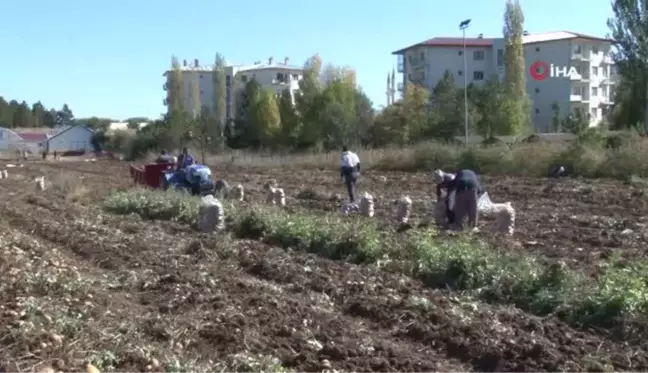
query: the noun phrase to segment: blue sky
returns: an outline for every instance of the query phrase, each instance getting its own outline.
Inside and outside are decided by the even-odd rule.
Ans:
[[[38,100],[48,107],[58,107],[67,102],[77,117],[97,116],[121,119],[136,116],[158,117],[165,109],[162,72],[169,66],[171,54],[190,61],[212,62],[217,51],[234,63],[250,63],[273,56],[278,60],[288,56],[292,63],[300,65],[310,56],[318,52],[324,61],[356,68],[359,83],[377,106],[385,104],[385,75],[395,66],[396,58],[390,52],[434,36],[461,36],[457,23],[467,18],[473,19],[467,36],[499,36],[502,32],[504,0],[461,0],[457,1],[423,0],[386,1],[332,0],[317,3],[291,0],[277,1],[254,0],[242,1],[187,0],[183,1],[157,0],[59,0],[4,1],[0,18],[0,33],[3,37],[3,52],[0,61],[0,95],[8,99],[26,100],[30,104]],[[609,33],[605,21],[611,14],[610,1],[560,0],[521,0],[526,19],[525,28],[531,32],[567,30],[603,36]]]

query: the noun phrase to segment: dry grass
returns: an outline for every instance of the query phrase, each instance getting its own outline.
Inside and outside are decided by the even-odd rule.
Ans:
[[[361,160],[363,168],[386,171],[428,171],[438,168],[450,169],[471,168],[481,173],[504,174],[515,176],[545,176],[550,168],[558,164],[568,166],[572,174],[585,177],[601,177],[626,178],[630,175],[644,177],[648,176],[648,165],[645,161],[645,156],[648,152],[648,140],[637,138],[631,138],[615,149],[607,148],[603,142],[594,143],[590,142],[580,144],[563,142],[485,146],[474,145],[468,147],[435,143],[424,143],[405,148],[363,149],[356,150]],[[340,152],[293,154],[279,154],[267,152],[254,152],[235,150],[219,155],[207,156],[206,163],[213,166],[227,165],[244,168],[289,168],[331,170],[338,169]]]

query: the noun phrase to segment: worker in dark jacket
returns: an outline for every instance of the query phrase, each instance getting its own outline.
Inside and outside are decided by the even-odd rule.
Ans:
[[[444,188],[447,192],[446,199],[448,219],[449,224],[458,226],[460,229],[463,225],[463,221],[467,216],[468,220],[468,227],[475,228],[477,224],[478,214],[478,197],[484,193],[478,178],[475,172],[471,170],[465,169],[458,172],[454,175],[437,170],[435,172],[437,200],[441,200],[441,192]]]
[[[341,159],[341,176],[345,184],[346,184],[349,197],[351,203],[355,203],[355,187],[360,171],[360,161],[358,156],[353,152],[348,150],[347,146],[343,146],[343,151]]]

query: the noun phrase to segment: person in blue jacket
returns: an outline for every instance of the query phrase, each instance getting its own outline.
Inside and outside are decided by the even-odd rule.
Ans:
[[[189,154],[188,150],[185,146],[182,150],[182,152],[179,156],[177,160],[177,164],[176,168],[179,172],[179,170],[183,170],[188,166],[195,164],[195,160],[191,154]]]
[[[471,229],[476,227],[478,218],[478,198],[483,193],[483,189],[475,172],[468,169],[458,171],[455,175],[446,173],[441,170],[436,170],[435,172],[437,201],[441,199],[441,192],[444,188],[447,192],[446,197],[448,223],[451,225],[457,225],[460,229],[463,225],[463,221],[467,216],[468,220],[468,225]]]

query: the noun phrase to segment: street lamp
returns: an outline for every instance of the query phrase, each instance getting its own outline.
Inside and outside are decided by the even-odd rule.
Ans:
[[[463,49],[464,71],[464,115],[465,145],[468,146],[468,108],[467,85],[467,67],[466,44],[466,36],[465,38],[466,31],[472,19],[468,19],[461,22],[459,26],[463,33]]]

